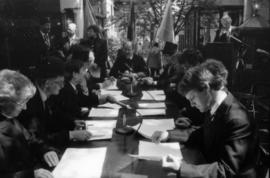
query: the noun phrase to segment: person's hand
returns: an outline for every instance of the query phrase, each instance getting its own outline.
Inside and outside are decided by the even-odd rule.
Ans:
[[[143,84],[150,85],[152,85],[154,82],[152,77],[146,77],[142,78],[142,80]]]
[[[88,95],[89,93],[87,85],[87,82],[85,77],[83,77],[82,79],[81,77],[80,83],[79,83],[81,87],[82,91],[84,95]]]
[[[182,161],[178,158],[171,155],[166,155],[168,156],[163,157],[162,162],[162,167],[167,169],[171,169],[175,171],[178,171],[180,168]]]
[[[113,83],[114,81],[110,79],[106,79],[101,85],[102,90],[103,89],[107,88],[112,85],[113,85]]]
[[[182,129],[186,128],[189,128],[190,127],[192,122],[189,118],[185,117],[179,117],[181,118],[177,118],[175,122],[175,125],[180,128],[184,128]]]
[[[108,96],[107,94],[106,100],[107,98],[107,102],[114,103],[118,102],[117,101],[115,97],[109,94]]]
[[[74,131],[70,131],[70,139],[73,140],[81,141],[85,141],[90,139],[92,135],[89,131],[83,130],[72,130]]]
[[[85,121],[83,120],[74,120],[74,122],[76,130],[80,130],[85,127]],[[87,111],[89,111],[88,108],[87,109],[86,107]],[[83,109],[83,108],[82,107],[82,109]],[[81,110],[81,112],[82,112],[82,111]]]
[[[45,153],[43,157],[45,161],[49,166],[50,167],[54,167],[59,163],[59,159],[57,153],[54,151],[50,151],[46,153]]]
[[[166,141],[168,139],[169,133],[166,131],[155,131],[152,136],[152,138],[151,136],[152,142],[156,143],[160,143],[162,141]]]
[[[51,173],[50,171],[40,168],[41,169],[38,169],[34,170],[34,177],[37,178],[53,178],[54,177]]]

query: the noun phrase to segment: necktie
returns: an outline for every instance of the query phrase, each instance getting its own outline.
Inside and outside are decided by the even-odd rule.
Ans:
[[[50,48],[50,44],[49,35],[47,34],[44,35],[45,44]]]

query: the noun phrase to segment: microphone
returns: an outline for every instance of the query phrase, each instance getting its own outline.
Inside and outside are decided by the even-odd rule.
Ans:
[[[239,43],[240,43],[248,47],[249,47],[249,45],[245,43],[238,38],[230,34],[229,37],[233,39]]]
[[[265,50],[258,48],[257,47],[256,52],[266,55],[268,57],[270,57],[270,53]]]
[[[135,130],[131,127],[128,127],[126,124],[126,116],[127,115],[123,114],[122,119],[122,123],[123,127],[115,129],[115,131],[117,134],[124,135],[129,135],[133,133],[134,131]],[[142,124],[142,119],[140,119],[140,124],[138,128],[135,132],[135,133],[138,132],[138,131],[140,128]],[[139,113],[135,108],[135,112],[139,114],[138,115],[141,117],[142,116],[141,113]],[[128,107],[127,109],[129,109]]]

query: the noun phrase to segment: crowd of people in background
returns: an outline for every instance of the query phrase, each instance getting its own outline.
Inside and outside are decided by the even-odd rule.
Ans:
[[[182,116],[176,120],[177,129],[170,132],[162,132],[158,131],[152,136],[153,142],[176,140],[185,143],[198,146],[206,158],[206,164],[193,165],[169,156],[163,160],[163,167],[176,171],[180,171],[180,175],[184,177],[255,177],[256,161],[258,157],[258,146],[256,130],[256,125],[253,118],[249,118],[245,107],[238,102],[229,91],[226,85],[227,83],[228,72],[222,63],[213,59],[205,60],[198,49],[186,49],[179,52],[176,44],[167,42],[162,49],[162,43],[152,42],[145,58],[136,51],[133,42],[125,41],[119,50],[114,63],[110,68],[107,63],[108,57],[108,49],[106,39],[100,38],[101,30],[98,26],[92,25],[87,28],[87,38],[79,39],[76,35],[76,24],[71,22],[67,26],[65,36],[60,43],[56,44],[50,33],[51,29],[51,23],[49,18],[45,18],[40,21],[40,28],[37,35],[33,37],[33,56],[25,61],[23,66],[18,67],[20,72],[7,69],[0,71],[0,177],[41,178],[49,178],[53,177],[49,170],[58,164],[62,149],[68,147],[72,141],[86,141],[92,136],[91,132],[82,129],[81,119],[85,117],[92,107],[108,102],[117,103],[116,99],[110,95],[101,95],[99,90],[112,84],[115,80],[128,81],[138,81],[145,85],[161,89],[165,91],[167,101],[176,104]],[[218,35],[222,37],[222,32]]]

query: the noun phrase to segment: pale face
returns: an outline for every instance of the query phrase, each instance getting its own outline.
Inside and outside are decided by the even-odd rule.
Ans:
[[[10,101],[10,102],[6,104],[5,109],[4,108],[5,112],[4,113],[11,118],[15,118],[16,117],[20,114],[22,110],[26,110],[27,108],[27,102],[28,102],[30,98],[23,98],[25,99],[21,99],[18,101]]]
[[[200,112],[207,112],[210,108],[212,96],[211,98],[210,90],[208,89],[206,89],[202,91],[201,92],[196,90],[192,90],[187,93],[185,97],[189,100],[192,107],[196,107]]]
[[[88,73],[88,65],[86,64],[80,69],[79,73],[74,73],[73,76],[75,80],[75,81],[79,83],[80,82],[86,77],[87,77]]]

